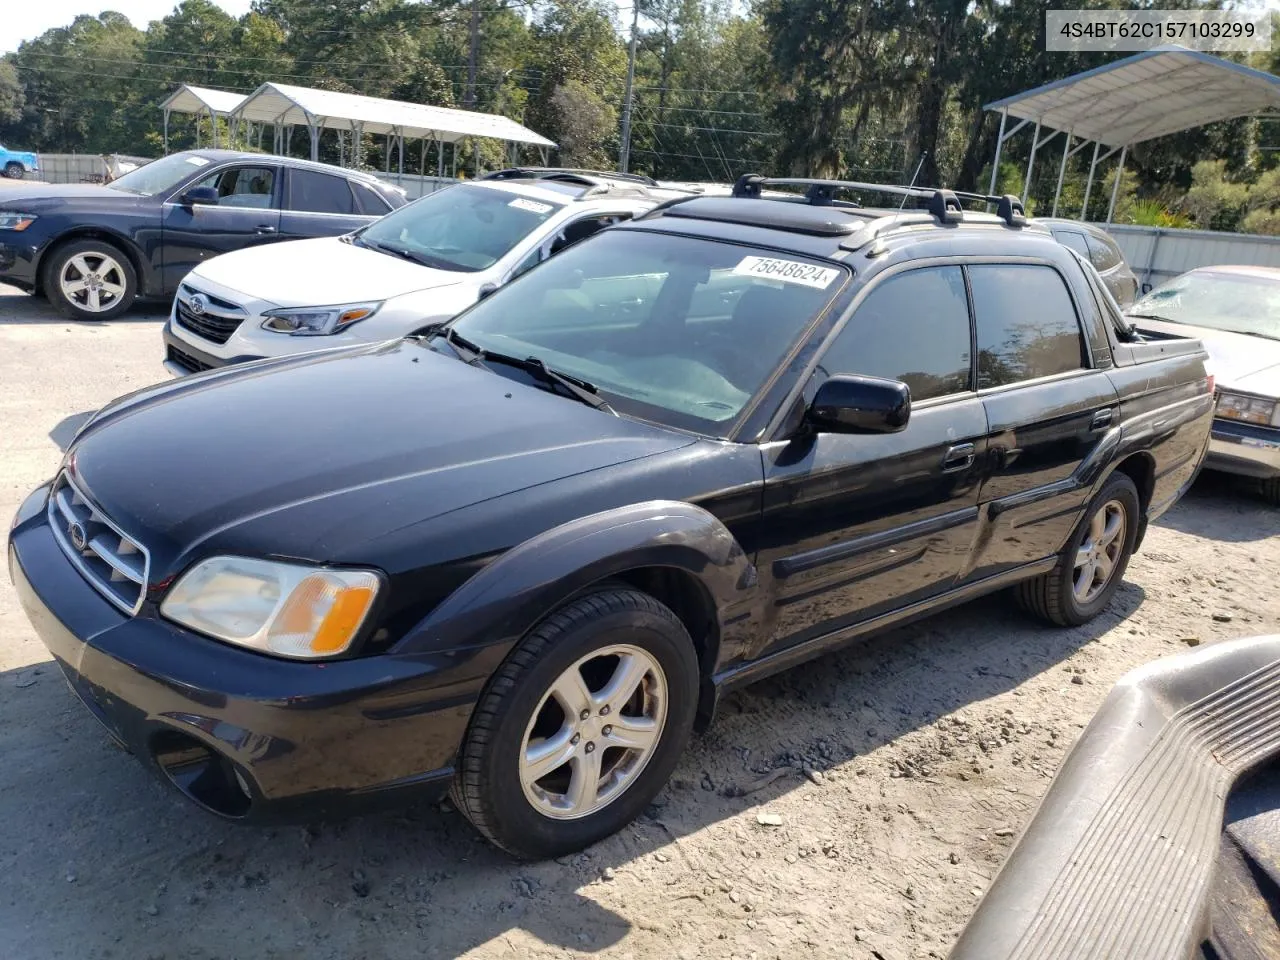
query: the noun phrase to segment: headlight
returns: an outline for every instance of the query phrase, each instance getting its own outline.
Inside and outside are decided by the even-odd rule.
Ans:
[[[1217,402],[1216,415],[1223,418],[1243,421],[1261,425],[1280,426],[1280,413],[1274,400],[1225,392],[1220,392]]]
[[[286,308],[268,311],[264,314],[267,318],[262,325],[263,329],[279,333],[298,336],[314,336],[335,334],[355,323],[373,316],[382,307],[382,302],[296,308]]]
[[[372,571],[327,569],[238,557],[217,557],[201,562],[182,576],[161,604],[161,613],[167,618],[211,637],[269,654],[306,659],[330,657],[345,652],[356,637],[376,597],[381,581]]]
[[[39,217],[31,214],[9,211],[0,211],[0,230],[24,231]]]

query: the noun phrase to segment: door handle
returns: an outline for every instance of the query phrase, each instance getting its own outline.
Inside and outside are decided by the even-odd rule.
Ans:
[[[1100,430],[1110,425],[1113,419],[1113,409],[1107,408],[1095,412],[1091,421],[1091,430]]]
[[[961,471],[971,466],[975,462],[976,449],[974,443],[964,443],[950,447],[943,458],[942,469],[944,473]]]
[[[262,224],[255,227],[255,231],[259,234],[273,234],[277,233],[277,228],[273,226]]]

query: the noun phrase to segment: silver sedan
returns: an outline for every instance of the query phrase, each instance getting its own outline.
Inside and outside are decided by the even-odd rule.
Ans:
[[[1251,266],[1217,266],[1194,269],[1153,290],[1125,311],[1136,327],[1150,339],[1188,337],[1201,339],[1210,354],[1209,372],[1216,377],[1217,406],[1206,467],[1260,480],[1266,498],[1280,507],[1280,269]]]

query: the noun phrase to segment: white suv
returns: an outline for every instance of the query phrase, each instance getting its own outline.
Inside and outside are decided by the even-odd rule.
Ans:
[[[520,168],[500,172],[434,192],[348,235],[260,246],[216,257],[200,265],[183,279],[164,330],[166,370],[176,376],[250,360],[401,337],[431,322],[448,319],[557,251],[612,224],[646,212],[664,200],[687,194],[640,177],[545,168]]]

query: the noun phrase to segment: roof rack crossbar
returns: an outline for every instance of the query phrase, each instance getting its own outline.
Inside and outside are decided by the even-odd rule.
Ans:
[[[741,198],[761,198],[764,188],[774,186],[806,187],[805,198],[810,205],[829,206],[835,203],[835,194],[845,190],[878,192],[893,195],[927,200],[926,209],[942,223],[953,223],[964,220],[964,210],[960,200],[979,201],[996,205],[998,216],[1011,226],[1020,227],[1026,224],[1025,205],[1013,194],[991,195],[954,191],[943,188],[919,187],[851,181],[804,178],[770,178],[755,174],[747,174],[740,177],[733,187],[733,196]]]
[[[1014,194],[996,195],[988,195],[971,192],[962,192],[956,191],[954,195],[963,200],[982,202],[997,205],[997,214],[1011,226],[1023,226],[1027,221],[1024,203]]]

